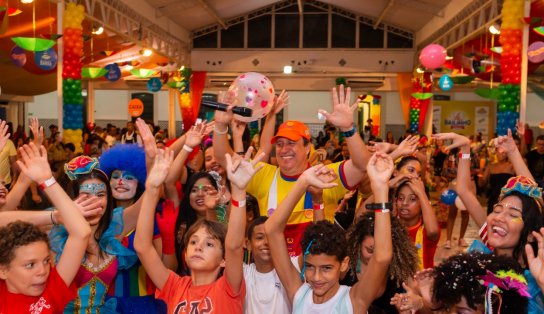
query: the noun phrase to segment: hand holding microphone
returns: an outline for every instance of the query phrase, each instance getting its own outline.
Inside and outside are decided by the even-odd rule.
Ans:
[[[214,101],[208,100],[202,100],[201,105],[217,110],[226,112],[229,105],[222,103]],[[232,108],[232,112],[235,114],[245,117],[251,117],[253,112],[253,110],[249,108],[245,107],[240,107],[236,106]]]

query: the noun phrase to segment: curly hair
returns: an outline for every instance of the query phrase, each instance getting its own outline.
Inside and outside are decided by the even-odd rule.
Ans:
[[[145,188],[145,181],[147,176],[145,156],[145,152],[143,148],[137,145],[131,144],[118,144],[103,153],[99,159],[100,169],[104,171],[109,179],[115,170],[127,171],[134,175],[138,180],[138,186],[141,191]]]
[[[391,223],[393,250],[393,257],[388,271],[390,279],[395,280],[396,285],[400,287],[402,283],[413,276],[417,272],[419,259],[418,260],[417,251],[410,238],[405,228],[398,218],[391,216]],[[347,233],[348,248],[348,255],[350,258],[350,269],[356,277],[357,265],[360,259],[361,245],[366,237],[374,237],[375,214],[372,212],[364,214],[356,223],[351,226]]]
[[[468,254],[465,253],[452,256],[434,269],[434,281],[432,290],[434,302],[441,304],[444,308],[449,309],[459,303],[464,296],[469,307],[475,309],[480,305],[484,305],[487,287],[481,283],[481,277],[486,275],[488,271],[495,273],[499,271],[513,271],[521,276],[523,275],[523,271],[518,263],[510,257],[475,252]],[[492,300],[494,313],[500,311],[504,313],[526,313],[528,300],[527,298],[520,295],[517,291],[501,289],[500,298],[496,298],[494,293]]]
[[[303,252],[308,249],[309,242],[313,241],[309,249],[309,254],[316,255],[323,254],[332,256],[336,256],[339,262],[342,262],[347,255],[347,241],[345,235],[345,231],[339,226],[328,221],[319,221],[309,225],[304,232],[301,242]]]
[[[0,265],[8,266],[15,257],[15,250],[20,247],[33,243],[42,241],[47,244],[48,248],[50,248],[49,241],[47,234],[34,225],[26,222],[16,221],[9,224],[3,227],[0,227]]]

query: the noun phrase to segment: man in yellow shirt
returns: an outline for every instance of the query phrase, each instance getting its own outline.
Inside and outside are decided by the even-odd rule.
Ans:
[[[314,210],[324,210],[325,218],[332,221],[338,201],[342,199],[346,192],[358,184],[362,177],[370,154],[355,128],[353,120],[356,104],[350,106],[350,89],[345,93],[342,85],[338,94],[333,87],[333,112],[329,114],[323,110],[319,111],[328,121],[341,130],[350,152],[351,160],[326,165],[337,174],[336,182],[338,186],[331,189],[324,190],[322,200],[312,199],[310,193],[306,193],[293,210],[285,230],[285,235],[290,255],[301,255],[300,240],[307,225],[313,221]],[[285,197],[297,179],[310,165],[308,159],[311,135],[308,128],[304,123],[297,121],[287,121],[280,126],[276,135],[272,139],[272,144],[276,144],[276,155],[278,166],[266,164],[252,179],[247,187],[247,192],[256,197],[259,203],[260,212],[262,216],[268,216],[272,214],[277,206]],[[227,137],[228,124],[232,118],[232,112],[216,112],[215,121],[216,121],[213,141],[215,156],[222,165],[225,161],[225,153],[229,152]]]

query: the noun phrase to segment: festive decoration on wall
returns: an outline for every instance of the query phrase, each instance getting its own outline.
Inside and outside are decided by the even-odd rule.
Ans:
[[[499,87],[499,94],[497,106],[497,125],[496,130],[498,135],[505,135],[510,128],[515,133],[515,128],[519,115],[521,68],[522,34],[524,11],[524,0],[505,0],[502,9],[502,25],[499,40],[502,45],[503,49],[500,59],[501,63],[502,84]]]
[[[359,103],[358,108],[359,106],[359,125],[361,129],[365,124],[367,122],[362,115],[362,104],[366,102],[369,106],[369,113],[368,117],[372,120],[372,126],[371,135],[378,137],[380,133],[381,119],[381,106],[380,102],[382,97],[378,95],[369,94],[366,94],[358,96]]]
[[[412,80],[412,96],[410,99],[409,124],[409,129],[417,133],[421,130],[432,96],[432,77],[431,72],[424,72],[421,77],[414,77]]]
[[[206,76],[206,72],[200,71],[191,71],[191,69],[184,68],[176,74],[179,80],[183,79],[184,87],[179,89],[178,98],[181,114],[182,114],[183,128],[186,132],[196,121],[200,108],[200,104],[205,84]]]
[[[272,108],[275,94],[273,85],[267,77],[259,73],[253,72],[247,72],[237,77],[229,87],[229,92],[233,92],[236,98],[233,103],[235,106],[252,108],[252,117],[244,117],[235,115],[235,118],[241,121],[250,122],[258,120],[266,116]]]
[[[82,69],[81,57],[83,56],[83,47],[82,24],[85,13],[83,5],[77,5],[71,2],[66,5],[63,17],[64,48],[63,69],[62,77],[63,79],[63,116],[64,142],[70,142],[74,144],[77,149],[81,146],[77,144],[82,143],[83,111],[83,103],[81,79]]]
[[[439,80],[439,85],[440,89],[444,91],[448,91],[452,89],[454,84],[453,81],[449,75],[443,75]]]

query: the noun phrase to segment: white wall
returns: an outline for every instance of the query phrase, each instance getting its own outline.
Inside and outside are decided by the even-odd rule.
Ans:
[[[332,100],[329,92],[321,91],[310,92],[300,91],[291,91],[289,95],[289,104],[285,118],[291,120],[299,120],[306,123],[323,123],[317,117],[317,109],[324,109],[331,112],[332,108]],[[130,96],[130,91],[96,90],[95,97],[95,119],[128,120],[127,107]],[[57,99],[55,91],[47,94],[35,96],[34,102],[27,103],[27,113],[29,117],[36,117],[44,119],[57,119],[56,103]],[[375,93],[382,96],[382,118],[386,124],[395,125],[404,124],[403,116],[398,92]],[[535,93],[528,93],[527,98],[527,105],[526,118],[530,126],[538,126],[544,119],[544,102]],[[155,116],[158,121],[168,121],[168,92],[162,91],[155,96]],[[452,93],[443,93],[451,96],[451,100],[462,101],[471,101],[486,100],[471,92],[456,92]],[[176,121],[182,120],[176,99]],[[358,92],[353,92],[351,98],[353,103]]]

